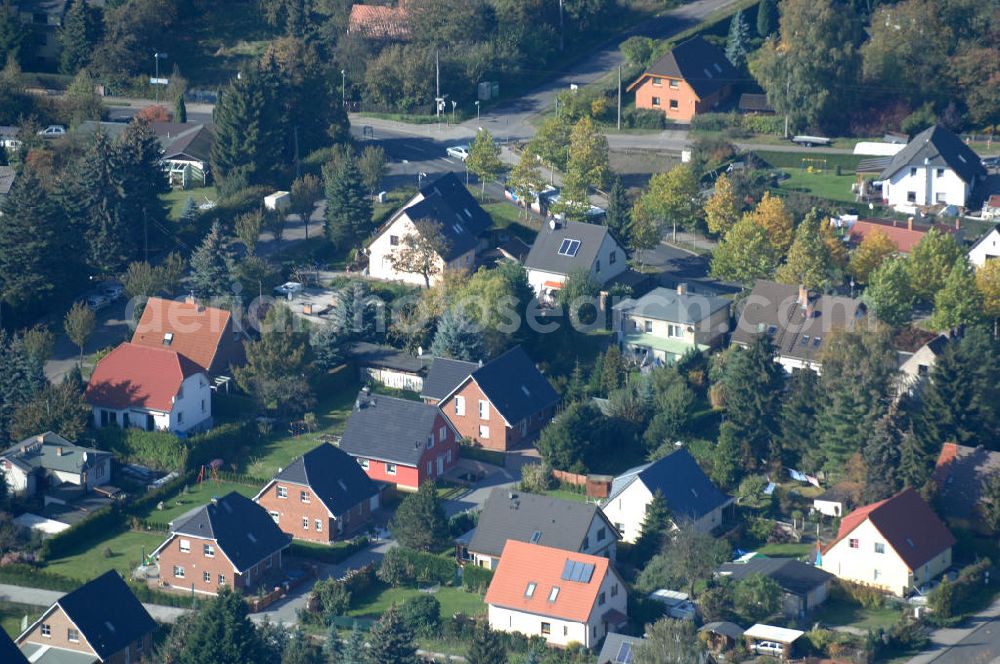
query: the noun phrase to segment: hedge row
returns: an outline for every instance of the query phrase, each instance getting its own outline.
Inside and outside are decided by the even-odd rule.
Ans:
[[[189,440],[190,448],[187,458],[186,468],[195,469],[217,458],[233,460],[240,457],[242,448],[251,446],[257,440],[258,434],[254,421],[250,420],[238,423],[229,423],[217,426],[206,432],[193,437]]]
[[[70,592],[78,588],[82,583],[78,580],[58,574],[41,570],[26,564],[17,563],[0,566],[0,583],[64,592]],[[190,596],[175,594],[156,590],[137,582],[129,581],[130,589],[141,602],[184,608],[188,608],[192,605]]]
[[[381,562],[377,572],[378,579],[392,586],[397,586],[416,583],[421,584],[432,584],[449,585],[455,580],[457,565],[454,560],[436,555],[412,550],[401,547],[395,547],[388,551]]]
[[[106,537],[110,534],[123,528],[125,521],[123,513],[115,505],[110,505],[97,510],[90,516],[48,539],[44,540],[40,552],[41,558],[48,560],[74,554],[89,547],[95,539]]]
[[[722,131],[735,129],[758,134],[782,135],[784,131],[784,116],[770,115],[753,115],[734,113],[707,113],[696,115],[691,121],[692,129],[698,131]]]
[[[463,584],[466,590],[471,592],[484,593],[490,584],[492,580],[494,572],[489,569],[472,565],[466,565],[463,569]]]
[[[136,428],[103,427],[97,430],[97,443],[100,448],[113,452],[118,459],[125,463],[137,463],[163,471],[171,471],[184,467],[188,455],[187,444],[171,433],[160,431],[146,431]]]

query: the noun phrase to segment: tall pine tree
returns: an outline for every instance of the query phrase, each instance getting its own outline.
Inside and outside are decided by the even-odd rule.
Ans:
[[[778,27],[778,21],[779,17],[778,13],[777,0],[760,0],[758,7],[757,21],[756,28],[758,36],[765,39],[775,32]]]
[[[479,619],[474,626],[471,643],[466,658],[467,664],[507,664],[507,649],[505,641],[499,632],[492,629],[488,621]]]
[[[771,453],[772,442],[779,434],[780,426],[779,419],[784,378],[783,368],[775,361],[775,348],[770,336],[765,334],[757,334],[746,349],[738,349],[732,356],[726,366],[722,382],[726,401],[726,419],[733,424],[737,435],[743,442],[750,467],[756,467],[764,462]]]
[[[137,221],[128,217],[123,203],[126,192],[123,186],[123,177],[128,165],[122,161],[120,151],[104,132],[99,131],[94,138],[94,142],[86,154],[85,162],[89,170],[89,184],[83,191],[87,220],[85,235],[88,247],[88,262],[92,269],[102,275],[116,274],[124,269],[136,253],[135,234],[129,224]]]
[[[433,356],[451,358],[468,361],[479,361],[484,359],[485,351],[482,332],[474,328],[472,324],[453,308],[447,308],[438,321],[431,348]]]
[[[726,57],[734,67],[741,68],[746,65],[747,58],[750,48],[749,42],[750,38],[750,30],[745,20],[741,10],[737,10],[731,19],[725,52]]]
[[[61,48],[59,68],[61,73],[68,75],[72,75],[89,64],[91,55],[100,39],[103,27],[100,11],[85,0],[74,0],[67,11],[63,20],[63,24],[58,36]]]
[[[865,486],[862,493],[862,501],[868,504],[888,498],[902,488],[902,482],[899,474],[902,444],[904,433],[900,428],[902,416],[897,408],[893,408],[878,420],[862,450],[862,457],[865,473]]]
[[[147,248],[150,229],[162,228],[167,217],[166,208],[159,197],[169,191],[169,186],[160,164],[162,148],[149,123],[143,120],[136,120],[129,124],[116,143],[118,173],[116,179],[123,194],[121,213],[130,222],[131,244],[137,248]]]
[[[797,371],[788,379],[788,388],[784,394],[781,414],[781,458],[784,465],[794,468],[803,468],[810,472],[816,472],[820,460],[815,456],[816,408],[820,401],[819,384],[819,377],[814,371]]]
[[[416,654],[416,648],[413,631],[401,617],[395,605],[391,605],[373,626],[370,632],[370,647],[368,653],[369,661],[384,664],[418,664],[420,660]]]
[[[323,172],[326,200],[325,229],[328,239],[339,248],[356,246],[361,243],[371,225],[372,209],[371,199],[367,194],[353,151],[349,146],[340,146],[334,150],[332,158],[323,168]]]
[[[605,219],[605,224],[610,232],[623,246],[629,244],[628,232],[631,222],[631,207],[624,184],[619,176],[616,176],[609,192],[608,203]]]
[[[228,292],[231,287],[231,261],[225,246],[225,240],[220,224],[216,220],[200,245],[193,253],[190,260],[191,268],[191,284],[197,295],[202,298],[208,298],[220,296]]]
[[[0,440],[5,441],[10,439],[10,429],[14,415],[19,409],[27,404],[42,390],[46,383],[40,359],[32,357],[26,350],[22,340],[18,337],[10,337],[0,328]]]
[[[279,100],[281,91],[273,71],[263,71],[258,67],[247,68],[223,90],[214,109],[213,116],[216,128],[216,139],[212,148],[211,159],[214,173],[223,180],[234,171],[242,172],[249,184],[269,184],[275,179],[283,160],[284,143]]]

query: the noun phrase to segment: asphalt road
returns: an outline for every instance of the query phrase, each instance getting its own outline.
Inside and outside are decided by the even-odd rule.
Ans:
[[[957,643],[949,647],[939,656],[933,659],[934,664],[986,664],[1000,660],[1000,624],[995,617],[983,623],[967,636]]]

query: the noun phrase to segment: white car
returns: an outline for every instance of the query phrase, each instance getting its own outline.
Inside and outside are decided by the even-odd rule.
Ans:
[[[449,147],[446,150],[446,154],[450,157],[456,158],[464,162],[469,156],[469,145],[458,145]]]
[[[64,136],[66,133],[66,128],[61,125],[51,125],[38,132],[39,135],[45,138],[55,138]]]
[[[762,641],[754,644],[753,651],[758,654],[769,655],[773,657],[782,658],[784,654],[784,647],[779,643],[767,641]]]
[[[275,288],[274,292],[280,295],[289,296],[302,291],[303,285],[297,282],[287,282]]]
[[[97,311],[109,305],[109,301],[108,298],[100,294],[87,295],[86,302],[86,306],[92,310]]]

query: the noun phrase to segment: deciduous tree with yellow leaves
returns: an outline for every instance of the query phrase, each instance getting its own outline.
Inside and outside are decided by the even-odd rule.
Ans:
[[[860,245],[854,252],[849,261],[848,271],[857,283],[866,284],[872,271],[878,267],[890,256],[898,250],[889,237],[882,231],[875,229],[869,234],[865,236]]]
[[[748,213],[753,222],[765,230],[771,243],[782,257],[787,253],[792,243],[793,238],[794,224],[792,216],[788,211],[780,198],[771,196],[769,192],[765,192],[763,197],[752,212]]]
[[[983,304],[983,309],[985,316],[993,321],[995,332],[1000,324],[1000,260],[992,260],[977,268],[975,275],[976,288],[981,293]]]
[[[740,218],[741,206],[735,194],[731,181],[724,173],[716,180],[713,194],[704,205],[704,215],[709,232],[722,236],[732,228]]]

